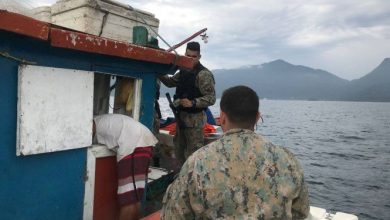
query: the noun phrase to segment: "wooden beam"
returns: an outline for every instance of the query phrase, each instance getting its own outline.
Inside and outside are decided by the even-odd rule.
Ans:
[[[51,45],[57,47],[72,49],[87,52],[109,55],[143,61],[167,64],[174,64],[178,66],[192,69],[193,65],[193,59],[185,56],[177,56],[174,54],[165,51],[131,44],[123,42],[87,34],[54,28],[51,28]]]
[[[20,34],[31,37],[36,38],[43,40],[47,40],[49,32],[49,24],[41,21],[36,20],[32,18],[22,15],[10,12],[4,10],[0,10],[0,30],[4,30]]]

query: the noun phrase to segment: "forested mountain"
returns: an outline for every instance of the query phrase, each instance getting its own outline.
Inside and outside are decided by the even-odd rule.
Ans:
[[[390,101],[390,58],[385,58],[379,66],[362,78],[350,81],[340,78],[333,74],[326,71],[299,65],[294,65],[282,60],[277,60],[259,65],[250,66],[232,69],[218,69],[212,71],[216,81],[216,86],[217,96],[220,97],[223,91],[231,86],[240,85],[246,85],[251,87],[258,93],[261,98],[274,99],[320,100],[334,100],[357,101]],[[167,90],[163,85],[161,93],[163,96]],[[173,93],[174,89],[169,91]]]
[[[368,74],[363,77],[359,79],[353,80],[351,81],[349,86],[347,95],[345,98],[346,100],[361,101],[385,101],[390,102],[390,58],[385,58],[380,65]]]
[[[216,81],[217,96],[219,96],[223,90],[235,85],[247,85],[254,89],[262,98],[275,99],[293,99],[316,100],[340,100],[340,95],[348,83],[348,81],[340,78],[332,74],[322,70],[313,69],[305,66],[293,65],[282,60],[277,60],[259,65],[242,68],[226,70],[217,70],[213,71]]]

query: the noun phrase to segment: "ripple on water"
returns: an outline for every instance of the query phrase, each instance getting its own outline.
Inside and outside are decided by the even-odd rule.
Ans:
[[[324,185],[324,183],[322,182],[315,181],[311,180],[307,180],[307,183],[310,185]]]
[[[316,140],[323,143],[336,143],[337,141],[335,139],[331,138],[317,138]]]
[[[382,189],[382,187],[377,185],[368,185],[364,186],[365,189],[370,190],[378,190]]]
[[[390,220],[390,204],[389,200],[390,182],[390,157],[390,103],[323,102],[283,101],[267,101],[263,102],[261,110],[266,121],[257,126],[257,132],[261,132],[269,141],[291,148],[304,167],[305,178],[309,185],[310,199],[311,204],[324,208],[358,215],[359,220]],[[166,110],[171,113],[168,102],[164,98]],[[211,111],[220,114],[218,105]],[[291,109],[294,109],[294,115],[291,114]]]
[[[320,164],[316,163],[310,163],[310,165],[318,167],[327,167],[327,165]]]
[[[338,136],[340,139],[351,140],[366,140],[365,138],[357,136],[351,135],[340,135]]]
[[[361,212],[359,212],[358,214],[357,212],[358,219],[362,219],[375,220],[385,220],[383,219],[377,218],[372,215]]]
[[[330,179],[337,181],[342,181],[340,182],[344,181],[344,179],[337,177],[330,177]]]
[[[331,155],[329,156],[344,158],[348,158],[348,155],[334,152],[324,152],[324,154]]]

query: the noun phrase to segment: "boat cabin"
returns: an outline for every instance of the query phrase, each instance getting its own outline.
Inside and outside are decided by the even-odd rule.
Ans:
[[[92,146],[92,121],[94,115],[109,113],[118,113],[130,115],[151,129],[153,128],[154,106],[156,91],[156,79],[159,74],[173,73],[176,67],[192,68],[192,59],[161,50],[96,36],[40,21],[22,15],[0,10],[0,138],[2,142],[0,150],[0,195],[2,199],[0,203],[2,219],[113,219],[117,213],[115,200],[116,190],[116,157],[102,146]]]

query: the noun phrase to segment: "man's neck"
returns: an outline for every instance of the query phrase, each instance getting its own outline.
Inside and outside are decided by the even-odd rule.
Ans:
[[[232,124],[228,124],[227,126],[226,124],[225,131],[226,132],[233,129],[242,129],[254,131],[254,127],[253,126],[249,127],[245,127]]]

